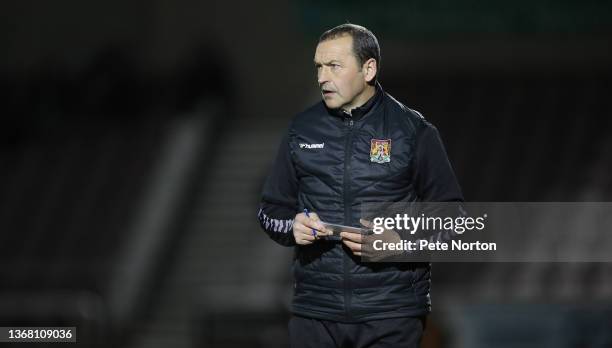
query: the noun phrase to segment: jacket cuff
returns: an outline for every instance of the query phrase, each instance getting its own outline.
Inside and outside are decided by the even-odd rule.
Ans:
[[[295,239],[293,233],[293,227],[294,219],[281,219],[269,216],[265,213],[263,207],[259,209],[258,215],[258,219],[262,228],[269,236],[272,239],[278,243],[285,246],[292,246],[296,245]]]

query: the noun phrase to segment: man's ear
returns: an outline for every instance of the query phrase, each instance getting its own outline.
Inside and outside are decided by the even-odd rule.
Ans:
[[[362,67],[362,71],[364,72],[364,77],[367,83],[373,80],[377,73],[377,63],[375,59],[374,58],[370,58],[365,62],[364,63]]]

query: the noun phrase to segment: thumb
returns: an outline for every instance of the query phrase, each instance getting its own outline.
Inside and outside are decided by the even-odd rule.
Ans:
[[[312,220],[314,226],[311,226],[314,228],[323,233],[324,235],[327,234],[326,230],[324,226],[321,222],[321,220],[317,214],[313,212],[310,212],[309,216],[310,220]]]
[[[373,227],[372,222],[364,219],[361,219],[359,220],[360,222],[364,227],[371,228]]]
[[[317,213],[313,212],[310,212],[309,215],[312,220],[317,221],[321,221]]]

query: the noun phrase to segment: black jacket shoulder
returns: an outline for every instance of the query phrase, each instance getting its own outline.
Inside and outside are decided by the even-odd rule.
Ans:
[[[295,127],[300,128],[324,119],[330,116],[328,113],[323,101],[319,101],[300,112],[294,116],[290,124],[290,131],[294,129]]]

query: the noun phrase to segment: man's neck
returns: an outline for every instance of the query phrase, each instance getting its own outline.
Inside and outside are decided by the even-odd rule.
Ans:
[[[375,86],[368,85],[357,99],[357,101],[352,105],[346,106],[342,108],[344,111],[350,115],[353,109],[363,106],[367,101],[375,95],[376,90]]]

